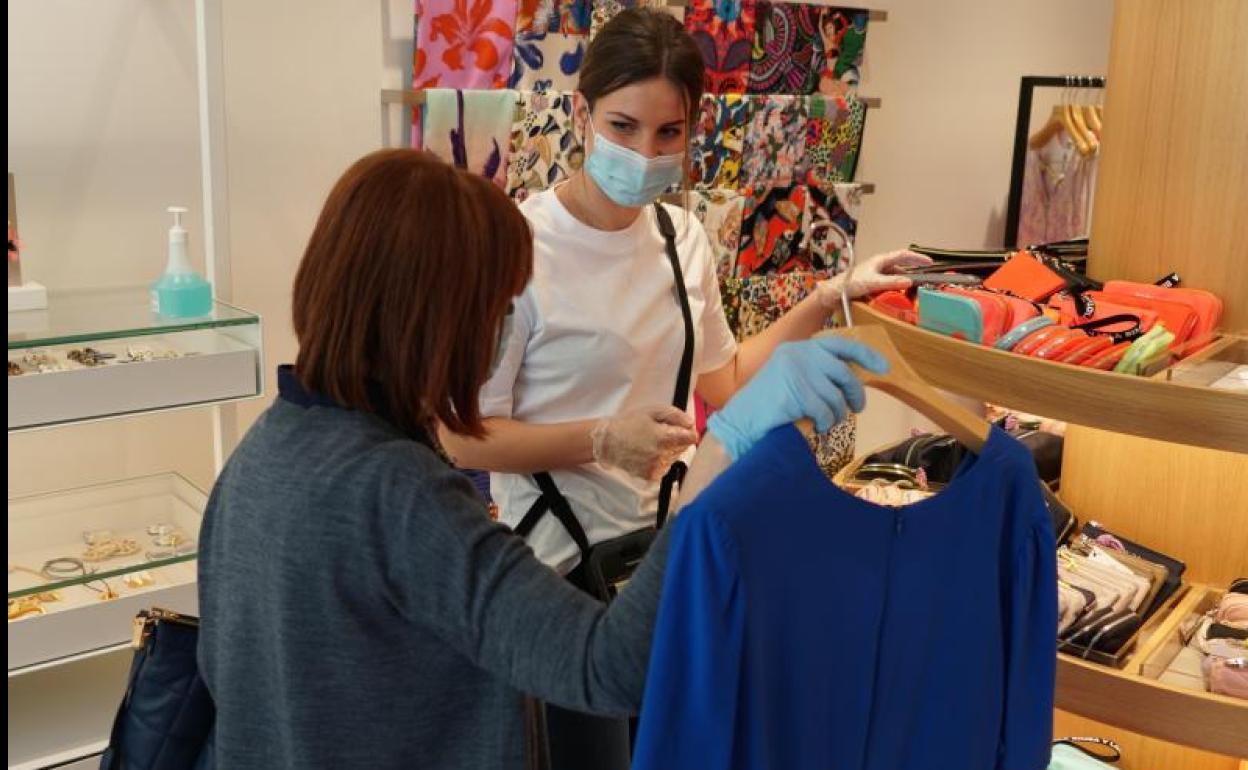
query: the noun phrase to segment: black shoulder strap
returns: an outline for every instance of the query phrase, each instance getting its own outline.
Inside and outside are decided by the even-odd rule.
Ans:
[[[676,243],[676,231],[670,216],[660,202],[655,202],[654,209],[659,229],[665,242],[665,249],[674,277],[675,288],[681,311],[684,328],[684,345],[672,401],[675,407],[682,410],[687,408],[690,393],[695,342],[693,319]],[[542,517],[549,511],[555,515],[578,546],[583,558],[587,553],[590,545],[586,534],[567,500],[560,492],[548,472],[539,472],[532,475],[541,493],[513,531],[522,537],[527,537]],[[687,468],[684,463],[677,461],[660,480],[656,521],[657,527],[662,527],[669,511],[674,488],[682,482]]]
[[[684,325],[684,346],[672,403],[679,410],[687,409],[690,392],[695,341],[695,333],[687,289],[680,264],[676,243],[676,232],[671,218],[661,202],[655,201],[654,208],[659,229],[664,238],[667,255],[673,274]],[[676,461],[661,480],[657,503],[656,526],[662,528],[670,510],[673,490],[683,482],[687,467],[682,461]]]
[[[684,326],[684,346],[672,404],[677,408],[683,410],[687,408],[690,391],[695,340],[694,326],[685,283],[676,245],[676,232],[671,218],[661,203],[656,202],[654,206],[659,229],[664,238],[666,251],[673,273]]]

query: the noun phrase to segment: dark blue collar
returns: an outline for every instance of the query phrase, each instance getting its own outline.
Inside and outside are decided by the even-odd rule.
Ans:
[[[280,398],[292,404],[303,408],[320,407],[349,410],[353,409],[327,395],[305,388],[297,376],[293,364],[278,365],[277,375],[278,393]],[[397,426],[387,405],[387,401],[378,383],[370,381],[367,388],[370,403],[376,416],[388,423]],[[432,445],[427,435],[423,430],[408,434],[410,438],[427,445]]]

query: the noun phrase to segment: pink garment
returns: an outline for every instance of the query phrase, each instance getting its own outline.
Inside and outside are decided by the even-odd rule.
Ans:
[[[1097,156],[1083,157],[1066,134],[1060,133],[1038,150],[1029,150],[1026,157],[1018,233],[1018,245],[1026,246],[1087,236]]]

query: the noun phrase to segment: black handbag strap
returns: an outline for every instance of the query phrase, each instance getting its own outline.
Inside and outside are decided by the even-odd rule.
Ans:
[[[655,202],[654,207],[659,229],[664,238],[666,251],[673,273],[684,325],[684,346],[672,406],[683,411],[687,408],[690,392],[695,341],[693,321],[685,282],[676,245],[676,233],[673,222],[661,203]],[[657,503],[656,528],[662,528],[670,509],[674,489],[683,482],[688,466],[682,461],[676,461],[661,479]]]
[[[687,408],[692,382],[692,371],[695,342],[693,319],[676,243],[676,231],[670,216],[661,203],[655,202],[654,209],[659,230],[664,240],[666,254],[672,270],[684,328],[684,344],[672,401],[673,405],[682,411]],[[587,557],[590,545],[586,534],[567,500],[558,489],[549,473],[542,471],[532,475],[540,490],[540,495],[512,531],[525,538],[548,511],[555,515],[581,551],[582,558]],[[682,461],[676,461],[661,479],[657,502],[656,527],[662,528],[670,509],[674,488],[683,482],[687,467]]]

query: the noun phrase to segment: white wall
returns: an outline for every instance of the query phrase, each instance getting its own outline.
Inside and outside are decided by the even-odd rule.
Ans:
[[[58,286],[136,283],[152,279],[163,261],[164,205],[177,201],[199,210],[191,2],[156,0],[9,0],[9,164],[16,174],[30,277]],[[863,255],[911,243],[973,247],[999,244],[1001,238],[1019,77],[1030,74],[1103,74],[1109,54],[1110,0],[944,0],[874,0],[891,18],[870,28],[863,92],[885,100],[868,118],[859,178],[877,183],[877,194],[866,199],[858,246]],[[226,115],[234,301],[265,316],[267,366],[291,360],[296,349],[289,319],[289,285],[329,186],[353,160],[383,143],[403,141],[399,109],[379,107],[379,89],[403,87],[410,64],[411,0],[269,0],[224,2]],[[49,467],[69,478],[91,478],[164,464],[203,466],[196,449],[207,444],[207,413],[190,412],[9,439],[11,494],[15,475],[50,485]],[[877,399],[862,422],[859,445],[867,449],[910,428],[914,417]],[[259,401],[239,408],[244,429],[265,404]]]
[[[167,205],[189,206],[188,226],[193,234],[201,234],[193,3],[162,0],[9,0],[8,11],[8,170],[15,174],[24,276],[55,289],[144,284],[158,277],[166,258]],[[211,426],[207,412],[200,410],[13,436],[8,439],[9,496],[180,469],[199,484],[211,483]],[[192,239],[192,256],[202,270],[202,241]]]

